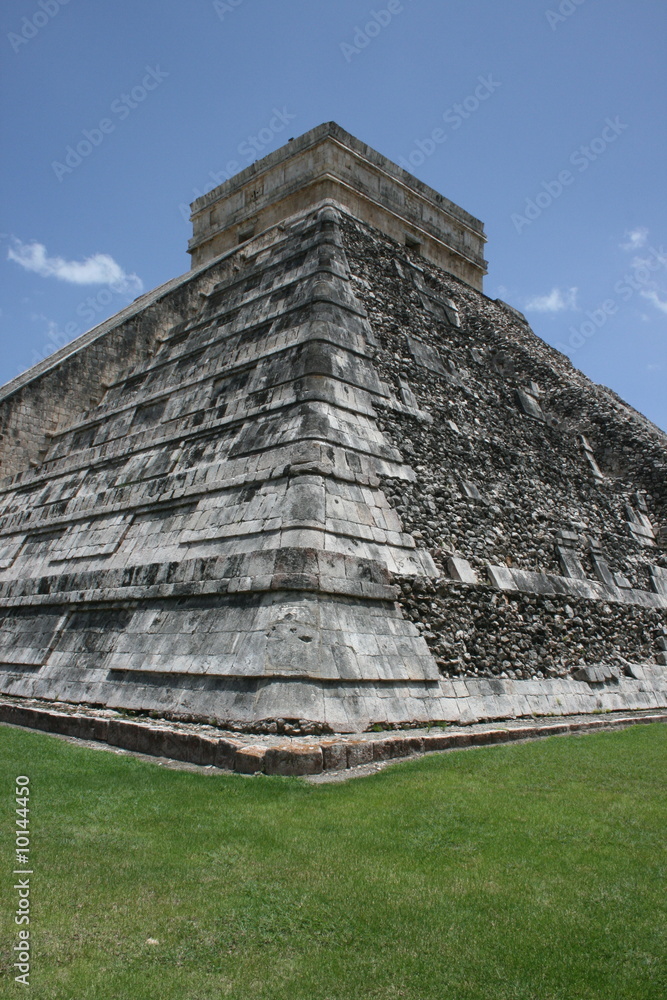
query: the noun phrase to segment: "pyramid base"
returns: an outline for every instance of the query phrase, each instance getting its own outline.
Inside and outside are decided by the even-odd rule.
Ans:
[[[294,733],[361,733],[376,725],[385,728],[407,728],[443,722],[465,724],[486,721],[547,716],[563,716],[667,708],[667,668],[654,664],[633,667],[634,677],[625,676],[600,683],[566,678],[535,680],[443,680],[435,682],[348,682],[294,679],[177,677],[166,690],[163,678],[127,677],[111,682],[78,676],[64,682],[9,671],[4,672],[0,690],[6,695],[158,715],[170,719],[207,722],[222,728],[257,733],[272,731],[272,723],[288,721]]]

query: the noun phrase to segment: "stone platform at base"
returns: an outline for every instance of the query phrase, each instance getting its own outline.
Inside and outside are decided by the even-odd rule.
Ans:
[[[133,752],[246,774],[304,776],[344,770],[432,752],[485,746],[553,736],[619,729],[633,725],[667,722],[667,711],[610,712],[594,717],[577,716],[508,721],[429,729],[410,729],[349,735],[343,734],[321,738],[276,736],[223,732],[211,726],[146,718],[132,719],[110,710],[6,698],[0,700],[0,723],[38,730],[52,734],[99,742]]]

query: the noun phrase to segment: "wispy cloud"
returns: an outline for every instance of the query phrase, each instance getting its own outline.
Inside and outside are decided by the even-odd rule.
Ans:
[[[632,258],[632,265],[635,279],[643,285],[640,291],[641,297],[651,303],[655,309],[663,315],[667,315],[667,290],[664,279],[664,269],[667,265],[667,255],[663,246],[658,249],[647,245],[648,229],[642,229],[626,234],[631,237],[637,237],[633,243],[622,245],[625,250],[634,250],[640,247],[645,247],[644,254],[638,254]],[[650,317],[643,317],[648,321]]]
[[[663,300],[655,289],[650,289],[646,290],[641,290],[641,296],[649,301],[660,311],[665,314],[667,314],[667,300]]]
[[[578,308],[577,303],[577,295],[578,289],[573,287],[565,291],[555,287],[549,294],[535,297],[527,302],[525,306],[526,311],[549,313],[556,313],[568,310],[575,310]]]
[[[627,242],[620,244],[621,249],[628,251],[633,251],[641,248],[645,246],[647,241],[649,230],[644,227],[638,227],[633,230],[626,232]]]
[[[128,274],[110,255],[97,253],[81,261],[69,261],[57,256],[48,256],[44,245],[37,242],[25,243],[16,238],[8,251],[8,259],[17,263],[26,270],[44,277],[53,277],[66,282],[78,285],[106,285],[118,292],[137,295],[143,291],[143,285],[137,274]]]

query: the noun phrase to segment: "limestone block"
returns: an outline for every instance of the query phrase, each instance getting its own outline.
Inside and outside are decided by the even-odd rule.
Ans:
[[[621,670],[616,664],[601,664],[599,665],[589,665],[581,667],[574,671],[573,676],[578,680],[585,681],[591,684],[596,683],[603,683],[613,680],[617,680],[621,675]]]
[[[393,756],[398,757],[409,756],[424,753],[424,737],[420,736],[404,736],[393,739]]]
[[[261,746],[245,745],[236,750],[234,758],[234,769],[238,772],[244,774],[255,774],[264,770],[264,763],[266,752],[266,748]]]
[[[492,585],[498,589],[507,591],[516,590],[517,586],[513,578],[511,570],[505,566],[487,564],[487,574]]]
[[[566,577],[584,579],[586,574],[578,554],[573,550],[562,545],[557,545],[557,552],[560,564],[564,574]]]
[[[285,775],[304,775],[321,773],[323,769],[323,755],[322,748],[318,745],[291,744],[293,745],[273,747],[268,748],[264,760],[264,769],[266,774]]]
[[[544,421],[545,416],[537,399],[531,394],[523,390],[517,389],[516,394],[517,403],[524,414],[537,420]]]
[[[416,363],[427,370],[436,372],[444,376],[446,373],[442,360],[436,349],[409,335],[407,335],[408,348]]]
[[[463,481],[461,485],[465,496],[475,500],[483,500],[482,495],[476,485],[469,481]]]
[[[447,561],[447,568],[451,578],[456,581],[473,585],[478,584],[479,581],[476,573],[467,560],[457,557],[449,557]]]
[[[423,739],[423,752],[440,751],[450,749],[453,745],[453,736],[445,733],[433,733],[429,732]]]
[[[237,751],[242,748],[243,744],[238,741],[222,738],[216,741],[213,763],[215,767],[225,769],[233,770],[235,767],[235,760]]]
[[[601,555],[592,554],[591,557],[594,571],[599,581],[606,586],[612,588],[616,587],[616,582],[613,573],[612,573],[606,560]]]
[[[524,569],[514,566],[508,571],[516,589],[524,592],[545,595],[559,593],[565,593],[565,585],[560,577],[556,577],[551,574],[538,571]]]
[[[372,740],[372,752],[374,761],[385,761],[402,755],[403,744],[399,737],[391,737],[384,739]]]
[[[373,741],[350,741],[346,743],[347,763],[348,768],[358,767],[372,762],[374,758],[373,753]]]
[[[323,740],[320,744],[322,755],[323,766],[324,770],[343,770],[347,768],[347,752],[345,743],[339,740]]]
[[[415,411],[419,409],[419,404],[417,399],[410,387],[408,383],[401,379],[399,379],[399,387],[401,400],[406,406]]]
[[[0,541],[0,570],[5,570],[10,569],[19,553],[19,552],[26,538],[22,535],[20,537],[4,539]]]

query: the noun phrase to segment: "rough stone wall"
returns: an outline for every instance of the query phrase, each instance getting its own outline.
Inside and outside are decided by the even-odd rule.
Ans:
[[[654,572],[667,566],[667,436],[606,388],[594,385],[563,356],[534,335],[523,317],[505,304],[491,300],[421,258],[347,219],[343,235],[353,277],[379,343],[374,362],[386,383],[414,403],[411,413],[384,407],[378,424],[416,470],[414,482],[382,481],[387,496],[416,542],[430,552],[441,576],[440,582],[403,580],[401,604],[426,637],[443,672],[456,675],[561,676],[579,663],[622,657],[639,662],[661,652],[656,640],[664,635],[664,611],[556,596],[493,593],[484,586],[452,587],[449,559],[465,559],[481,584],[487,584],[488,563],[545,574],[603,581],[630,591],[655,591]]]
[[[36,412],[60,377],[71,406],[40,464],[0,482],[0,689],[8,693],[210,718],[250,726],[278,718],[349,732],[373,724],[651,706],[667,702],[666,573],[664,562],[664,435],[604,390],[597,388],[532,334],[520,316],[435,268],[406,257],[404,248],[326,205],[197,273],[152,293],[133,314],[116,317],[107,331],[112,368],[121,364],[124,342],[135,352],[94,409],[75,413],[78,364],[87,390],[101,363],[97,335],[27,377],[24,390]]]
[[[192,206],[193,237],[188,246],[196,265],[248,239],[248,233],[258,233],[283,222],[285,218],[307,211],[325,200],[335,203],[345,212],[402,242],[408,237],[417,241],[423,255],[480,289],[487,265],[483,257],[485,238],[482,223],[331,121],[319,126],[251,165],[239,174],[197,199]]]
[[[197,302],[198,278],[187,285],[197,309],[182,322],[171,320],[155,354],[120,374],[94,410],[80,414],[53,438],[42,465],[0,483],[0,681],[5,691],[150,709],[208,712],[227,721],[296,715],[346,727],[358,725],[358,688],[377,690],[398,711],[397,693],[412,683],[422,702],[440,679],[425,641],[396,605],[391,573],[433,574],[431,558],[405,533],[380,488],[378,474],[408,480],[412,473],[377,428],[372,401],[387,394],[371,365],[368,323],[351,287],[335,211],[325,209],[291,225],[270,244],[238,250]]]
[[[116,382],[123,373],[149,360],[159,348],[161,339],[174,325],[191,317],[200,305],[200,295],[232,265],[225,263],[174,280],[143,296],[125,310],[93,329],[0,389],[0,479],[40,466],[49,450],[54,436],[75,421],[80,421],[101,402],[107,386]]]
[[[399,392],[401,381],[406,382],[433,423],[425,423],[404,414],[385,412],[380,421],[421,475],[409,491],[398,494],[406,524],[423,533],[423,542],[449,542],[473,561],[508,559],[525,568],[559,571],[554,549],[559,530],[576,530],[581,536],[580,555],[586,556],[586,536],[600,538],[608,557],[634,580],[648,583],[646,548],[630,534],[627,506],[639,514],[645,502],[648,516],[656,528],[667,526],[667,436],[603,387],[595,386],[563,356],[536,337],[513,310],[486,297],[418,257],[410,256],[386,239],[348,222],[345,228],[347,257],[381,346],[374,360],[379,371]],[[517,401],[517,389],[530,393],[531,381],[539,388],[538,402],[546,420],[524,416]],[[405,334],[434,348],[442,371],[417,364]],[[605,479],[596,481],[579,438],[586,435]],[[446,296],[458,309],[460,328],[448,321],[441,304]],[[470,499],[463,488],[468,482],[477,487],[481,497]],[[664,550],[650,553],[665,565]]]
[[[443,674],[450,676],[478,676],[520,678],[566,677],[585,663],[617,663],[631,677],[632,665],[650,662],[662,648],[658,643],[666,635],[664,610],[631,606],[522,593],[500,594],[487,586],[462,586],[447,580],[437,581],[404,579],[401,583],[401,605],[426,640]]]

